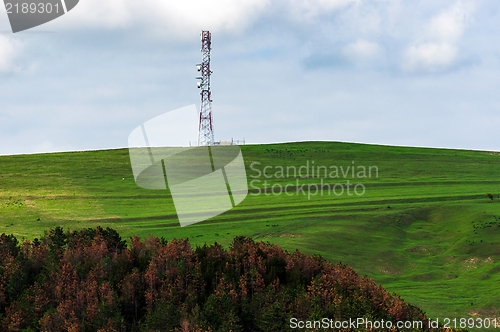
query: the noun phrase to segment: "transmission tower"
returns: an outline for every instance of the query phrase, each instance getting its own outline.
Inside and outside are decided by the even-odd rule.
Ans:
[[[197,84],[201,91],[200,93],[201,97],[201,103],[199,121],[199,129],[198,146],[210,146],[214,145],[213,119],[212,118],[211,103],[210,78],[212,72],[210,66],[211,36],[210,31],[201,31],[201,41],[202,63],[197,65],[197,70],[201,73],[201,77],[196,78],[200,80]]]

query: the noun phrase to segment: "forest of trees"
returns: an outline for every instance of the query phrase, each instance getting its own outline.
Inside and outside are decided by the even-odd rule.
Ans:
[[[308,256],[297,251],[289,253],[274,245],[238,236],[227,250],[219,244],[193,248],[186,239],[167,241],[154,237],[143,239],[134,236],[127,244],[115,230],[108,228],[84,229],[67,233],[57,226],[40,239],[20,241],[11,235],[0,235],[0,331],[242,331],[290,331],[290,318],[294,317],[301,320],[317,320],[325,317],[341,320],[352,318],[365,317],[375,320],[427,320],[421,310],[404,302],[401,298],[388,292],[368,278],[357,275],[353,269],[341,264],[334,265],[317,256]]]

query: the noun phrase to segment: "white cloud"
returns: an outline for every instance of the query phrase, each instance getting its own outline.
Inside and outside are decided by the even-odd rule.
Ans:
[[[322,14],[328,13],[334,11],[352,4],[360,3],[360,0],[292,0],[285,2],[286,7],[293,18],[300,21],[305,20],[309,20],[313,19]]]
[[[262,10],[271,0],[242,0],[238,1],[226,0],[195,0],[173,1],[146,0],[142,1],[128,0],[108,0],[104,1],[94,0],[86,0],[81,2],[62,19],[54,21],[54,25],[56,24],[75,29],[116,29],[139,28],[149,32],[165,34],[179,38],[187,36],[192,36],[193,32],[197,32],[202,29],[216,31],[224,31],[228,32],[239,31],[247,26]]]
[[[407,59],[406,68],[412,70],[422,69],[430,72],[438,71],[445,68],[454,62],[457,56],[457,47],[451,43],[441,42],[430,42],[426,43],[422,43],[417,45],[412,45],[407,49],[406,56]]]
[[[435,72],[446,69],[452,66],[457,62],[459,53],[459,43],[467,27],[472,21],[472,16],[474,9],[471,3],[465,3],[461,1],[457,1],[451,8],[432,18],[417,39],[406,48],[405,57],[404,69],[411,71],[423,70],[421,71]]]
[[[255,19],[269,2],[268,0],[242,0],[238,1],[230,0],[219,0],[215,1],[199,0],[193,0],[177,1],[169,3],[160,2],[160,7],[155,1],[150,0],[152,9],[156,7],[158,16],[157,19],[164,22],[169,21],[177,28],[181,28],[187,31],[198,31],[202,29],[209,29],[215,32],[220,31],[240,31]],[[182,29],[177,32],[182,34]],[[153,2],[156,6],[152,6]]]
[[[130,25],[134,20],[134,14],[132,11],[132,2],[128,0],[108,0],[104,1],[92,0],[85,0],[78,3],[76,7],[66,14],[58,19],[51,22],[54,26],[61,26],[65,28],[69,27],[77,29],[82,28],[89,29],[100,29],[104,28],[109,29],[113,29],[124,28]]]
[[[299,22],[308,21],[316,23],[315,19],[319,16],[339,10],[353,4],[359,4],[362,0],[284,0],[280,1],[266,0],[195,0],[173,1],[149,0],[138,1],[134,0],[87,0],[79,2],[76,7],[63,17],[53,22],[53,26],[58,28],[85,29],[123,29],[134,28],[179,39],[187,37],[191,38],[193,34],[203,29],[215,32],[238,33],[243,31],[259,18],[270,14],[277,17],[287,17]]]
[[[448,41],[457,41],[463,34],[466,28],[472,21],[472,15],[473,9],[471,4],[464,4],[463,2],[459,1],[449,10],[440,14],[432,19],[427,32],[429,36],[439,40]]]
[[[364,62],[376,60],[381,58],[382,52],[381,47],[377,43],[364,40],[365,39],[360,39],[355,42],[348,44],[342,51],[343,55],[351,62]]]
[[[22,45],[19,41],[0,35],[0,72],[6,72],[10,71],[15,70],[14,61],[22,49]]]

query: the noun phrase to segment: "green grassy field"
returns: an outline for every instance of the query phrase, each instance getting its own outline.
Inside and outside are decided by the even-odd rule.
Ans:
[[[304,142],[283,144],[242,146],[251,192],[243,202],[234,209],[205,222],[186,227],[179,226],[172,200],[168,191],[157,191],[138,188],[133,179],[127,149],[117,150],[0,157],[0,231],[29,239],[39,237],[51,227],[61,226],[67,229],[100,226],[116,228],[125,238],[136,234],[144,237],[150,234],[168,239],[186,237],[195,245],[217,242],[226,245],[238,234],[277,244],[290,251],[298,249],[310,254],[319,254],[334,262],[341,261],[354,267],[358,273],[368,275],[387,289],[398,293],[407,301],[422,308],[431,317],[500,317],[500,198],[500,153],[475,151],[397,147],[328,142]],[[292,188],[286,195],[261,190],[265,179],[277,189],[286,185],[318,184],[322,180],[311,175],[307,178],[281,177],[278,167],[312,165],[317,166],[356,167],[356,174],[322,177],[323,183],[362,184],[365,188],[364,195],[336,195],[325,190],[312,196]],[[360,177],[358,173],[364,165],[367,177]],[[272,166],[265,174],[270,178],[264,178],[264,166]]]

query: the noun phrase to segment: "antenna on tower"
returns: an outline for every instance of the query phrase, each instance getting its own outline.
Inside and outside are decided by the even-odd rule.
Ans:
[[[200,94],[201,96],[201,103],[199,121],[199,129],[198,146],[210,146],[214,145],[213,119],[212,120],[211,103],[210,78],[212,72],[210,66],[211,36],[210,31],[201,31],[201,41],[202,63],[196,66],[198,71],[201,72],[201,77],[196,78],[200,80],[197,85],[201,90]]]

